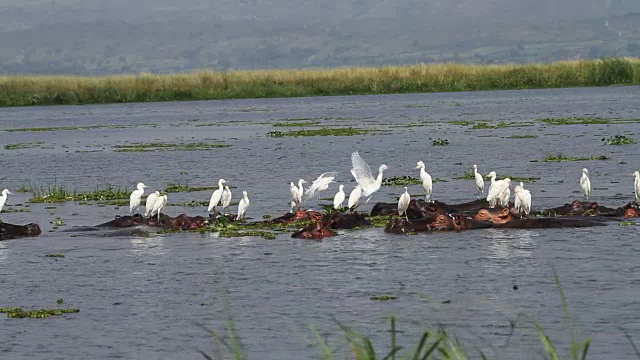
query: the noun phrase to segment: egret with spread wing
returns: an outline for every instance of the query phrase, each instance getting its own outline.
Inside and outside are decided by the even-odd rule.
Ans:
[[[352,166],[351,173],[354,177],[356,181],[362,188],[362,196],[366,197],[368,202],[372,194],[380,189],[382,182],[383,172],[388,169],[387,165],[383,164],[380,165],[377,177],[374,179],[369,166],[359,154],[357,151],[352,153],[351,159],[352,161]]]
[[[334,180],[337,173],[335,172],[327,172],[320,175],[310,186],[306,191],[307,199],[311,198],[317,192],[323,191],[328,189],[329,184]]]

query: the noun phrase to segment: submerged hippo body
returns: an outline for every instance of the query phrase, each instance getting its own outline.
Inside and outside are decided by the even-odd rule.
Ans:
[[[302,229],[294,233],[290,236],[293,238],[308,239],[320,240],[326,237],[331,237],[337,235],[334,231],[325,226],[322,220],[318,220]]]
[[[31,223],[24,225],[17,225],[1,222],[0,223],[0,241],[5,240],[15,239],[25,237],[34,237],[40,235],[42,231],[37,223]]]
[[[357,227],[361,227],[372,226],[373,224],[367,220],[361,215],[357,213],[342,214],[336,213],[331,213],[325,220],[329,228],[334,229],[352,229]]]

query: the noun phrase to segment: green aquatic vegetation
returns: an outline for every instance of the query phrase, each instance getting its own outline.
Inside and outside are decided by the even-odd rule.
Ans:
[[[475,123],[472,127],[472,129],[492,129],[496,127],[497,126],[492,125],[488,122],[480,121],[476,122]]]
[[[508,136],[504,138],[515,139],[523,139],[534,138],[538,138],[538,136],[536,135],[511,135],[513,136]]]
[[[4,208],[3,207],[2,212],[9,213],[26,212],[31,212],[31,210],[26,208],[22,209],[12,208],[14,207],[7,207],[9,208]]]
[[[13,144],[7,144],[4,146],[5,150],[15,150],[19,149],[36,148],[40,147],[44,144],[43,140],[38,142],[29,142]]]
[[[566,118],[549,118],[539,119],[539,121],[550,125],[579,125],[602,124],[609,124],[613,123],[616,119],[608,119],[597,117],[570,117]]]
[[[608,160],[609,158],[605,156],[592,156],[574,157],[565,155],[561,153],[554,154],[547,154],[542,161],[545,162],[561,162],[576,161],[599,160]]]
[[[323,128],[317,129],[297,130],[293,130],[284,132],[280,131],[271,131],[267,133],[268,136],[273,137],[299,137],[322,136],[347,136],[362,135],[374,132],[377,132],[377,130],[369,130],[349,127],[347,128]]]
[[[209,202],[207,201],[200,201],[192,200],[194,201],[179,203],[181,204],[168,204],[168,206],[176,206],[191,207],[195,207],[208,206]]]
[[[229,147],[232,145],[225,144],[204,143],[200,142],[198,143],[177,143],[179,144],[171,143],[136,143],[121,145],[116,145],[112,146],[115,152],[141,152],[164,151],[184,151],[209,150],[219,148]]]
[[[218,186],[213,186],[193,187],[188,185],[188,183],[183,184],[179,183],[169,183],[165,189],[164,190],[165,193],[189,192],[203,191],[206,190],[214,190],[218,188]]]
[[[445,146],[449,144],[449,143],[448,139],[442,139],[438,138],[438,139],[431,140],[431,142],[432,146]]]
[[[377,216],[368,216],[364,217],[376,227],[386,227],[386,226],[389,222],[391,220],[392,216],[386,215],[379,215]]]
[[[392,177],[384,178],[382,182],[383,187],[384,186],[392,186],[411,185],[420,184],[423,182],[419,179],[408,176],[401,176],[399,177]]]
[[[454,125],[466,126],[473,125],[474,123],[473,121],[459,120],[455,120],[447,122]]]
[[[72,126],[50,127],[44,127],[22,128],[17,128],[7,129],[4,131],[11,132],[36,132],[59,131],[81,130],[98,129],[121,129],[134,127],[131,125],[80,125],[78,126]]]
[[[397,299],[397,296],[391,295],[376,295],[378,296],[374,296],[370,297],[370,300],[379,301],[393,300]]]
[[[255,230],[249,231],[237,231],[225,230],[219,232],[219,236],[224,237],[243,237],[250,236],[261,237],[265,239],[276,239],[277,234],[272,232]]]
[[[619,223],[619,226],[635,226],[636,224],[636,222],[632,221],[623,221]]]
[[[114,188],[110,186],[103,188],[96,187],[96,191],[85,193],[72,192],[62,186],[54,184],[50,186],[38,188],[32,188],[30,192],[34,195],[28,202],[33,203],[47,203],[73,201],[94,201],[117,200],[129,199],[131,191],[127,189]]]
[[[62,258],[66,257],[65,256],[64,254],[60,253],[49,253],[51,254],[46,254],[45,257]]]
[[[28,187],[23,185],[16,189],[15,188],[15,192],[20,193],[26,193],[31,191],[32,189],[32,187]]]
[[[635,140],[627,137],[623,135],[614,135],[616,136],[611,136],[606,138],[602,138],[602,142],[603,141],[605,145],[618,145],[635,144],[636,142]]]
[[[302,122],[279,122],[274,124],[273,126],[278,127],[295,127],[312,126],[316,126],[321,123],[317,121],[306,121]]]
[[[21,308],[0,308],[0,313],[6,313],[8,318],[46,318],[52,316],[58,316],[67,313],[78,313],[80,310],[76,308],[66,309],[50,309],[28,310],[24,310]]]

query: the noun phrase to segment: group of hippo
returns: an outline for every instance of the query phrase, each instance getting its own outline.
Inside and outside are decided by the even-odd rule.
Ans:
[[[398,217],[397,203],[376,203],[369,216],[387,216],[390,220],[383,231],[397,234],[436,231],[457,231],[490,228],[518,228],[523,229],[604,226],[607,220],[640,217],[640,210],[637,203],[631,202],[620,208],[610,208],[601,206],[595,202],[574,201],[569,204],[535,213],[525,218],[520,216],[512,206],[491,208],[486,200],[477,200],[463,204],[450,205],[437,201],[410,200],[405,217]],[[291,234],[293,238],[310,239],[317,240],[337,235],[335,230],[372,226],[366,215],[355,212],[337,212],[323,213],[311,210],[299,210],[274,219],[262,221],[266,225],[279,223],[294,226],[298,224],[306,224],[304,228]],[[132,216],[117,216],[112,220],[95,226],[70,229],[78,231],[83,230],[117,229],[116,235],[127,235],[160,230],[196,230],[216,221],[221,215],[208,217],[181,215],[174,217],[162,214],[158,217],[149,218],[136,214]],[[0,222],[0,240],[37,236],[42,233],[38,224],[16,225]],[[227,221],[235,221],[235,216],[225,215]]]

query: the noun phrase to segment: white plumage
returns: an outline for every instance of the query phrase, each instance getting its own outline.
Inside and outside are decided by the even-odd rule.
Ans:
[[[168,199],[167,200],[167,195],[162,195],[157,198],[154,203],[152,209],[151,216],[157,215],[158,221],[159,223],[160,219],[160,215],[162,210],[163,210],[167,203]]]
[[[345,185],[340,184],[338,192],[335,195],[333,201],[333,205],[334,209],[338,210],[338,209],[342,208],[345,198],[345,194],[343,190],[344,186]]]
[[[221,197],[222,207],[225,214],[226,214],[231,203],[232,197],[232,193],[228,186],[225,186]]]
[[[334,180],[337,173],[335,172],[327,172],[320,175],[310,186],[306,191],[307,198],[311,198],[317,192],[323,191],[328,189],[329,184]]]
[[[477,187],[478,191],[478,199],[480,199],[480,196],[483,195],[484,191],[484,180],[482,176],[477,170],[477,166],[475,163],[473,166],[474,171],[475,183]]]
[[[2,189],[2,193],[0,196],[0,213],[6,202],[8,196],[6,195],[8,194],[12,194],[8,189],[4,189],[3,191]]]
[[[422,180],[422,184],[423,188],[425,191],[425,200],[429,200],[431,196],[433,187],[432,184],[432,178],[429,173],[425,171],[425,165],[422,161],[418,161],[416,167],[416,169],[420,169],[420,179]]]
[[[351,159],[352,161],[352,166],[351,173],[357,182],[362,188],[362,196],[368,198],[380,188],[382,183],[383,172],[388,168],[385,164],[380,165],[378,174],[376,178],[373,177],[370,167],[359,154],[357,151],[352,153]]]
[[[142,183],[138,183],[136,189],[131,193],[130,198],[130,213],[134,213],[134,210],[138,210],[140,205],[142,196],[144,192],[144,188],[148,187],[146,185]]]
[[[403,188],[405,189],[404,193],[400,196],[398,203],[398,210],[399,216],[405,215],[405,217],[408,222],[408,217],[406,213],[407,210],[410,202],[410,196],[408,192],[408,188],[407,187]]]
[[[490,207],[495,207],[496,202],[500,202],[504,207],[504,199],[503,197],[505,192],[508,191],[507,196],[506,202],[508,205],[508,197],[510,193],[509,188],[511,179],[507,178],[501,180],[495,181],[495,173],[493,173],[492,181],[493,183],[489,191],[489,193],[486,199],[490,203]]]
[[[304,193],[303,184],[307,182],[303,179],[299,179],[297,187],[292,181],[290,184],[290,191],[292,199],[292,200],[298,208],[301,207],[302,203],[302,196]]]
[[[635,171],[633,174],[635,177],[634,183],[635,195],[635,201],[640,204],[640,171]]]
[[[522,181],[520,184],[514,188],[514,205],[515,211],[526,216],[528,216],[530,212],[531,208],[531,194],[529,190],[524,189]]]
[[[150,216],[151,213],[155,202],[158,198],[160,196],[160,192],[159,191],[155,191],[155,192],[148,195],[146,200],[145,207],[145,217]]]
[[[212,194],[208,208],[208,212],[210,212],[216,208],[222,197],[222,192],[224,191],[223,184],[227,181],[223,179],[219,179],[218,184],[219,188],[215,190]]]
[[[247,191],[243,191],[243,197],[240,201],[238,207],[238,211],[237,220],[242,220],[246,218],[246,214],[249,207],[250,203],[247,193]]]
[[[580,179],[580,185],[585,196],[587,201],[589,200],[589,197],[591,193],[591,184],[590,182],[588,170],[585,168],[583,168],[582,173],[582,175]]]
[[[351,192],[348,199],[348,205],[349,209],[353,212],[359,205],[360,199],[362,195],[362,187],[358,184]]]

